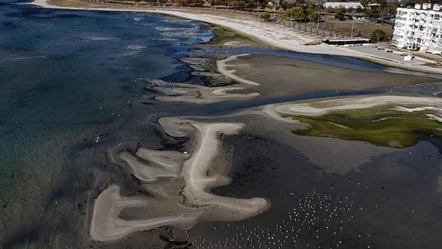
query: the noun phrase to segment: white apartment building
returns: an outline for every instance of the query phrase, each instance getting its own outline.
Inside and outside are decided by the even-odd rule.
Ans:
[[[333,9],[340,7],[347,9],[351,8],[355,9],[359,8],[364,9],[364,6],[359,2],[326,2],[323,4],[323,8],[325,9],[330,8],[335,8]]]
[[[404,48],[429,52],[439,54],[442,52],[442,6],[435,4],[433,5],[425,3],[423,4],[416,4],[414,8],[398,8],[397,11],[392,44],[400,48]]]

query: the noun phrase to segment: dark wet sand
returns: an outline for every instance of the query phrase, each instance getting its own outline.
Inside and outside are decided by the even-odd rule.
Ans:
[[[258,116],[244,116],[228,119],[249,124],[242,134],[224,138],[226,146],[232,147],[233,164],[229,174],[233,181],[231,185],[214,189],[215,194],[244,198],[259,194],[272,201],[272,207],[262,215],[245,221],[233,223],[211,223],[205,222],[198,224],[186,234],[177,233],[184,239],[190,239],[195,244],[195,248],[272,248],[433,248],[439,247],[442,219],[440,197],[438,190],[438,178],[442,173],[442,157],[437,148],[429,142],[422,142],[414,147],[393,151],[385,147],[384,152],[372,157],[369,161],[355,165],[354,169],[344,174],[328,172],[327,163],[331,158],[345,157],[345,152],[335,152],[334,147],[342,145],[342,141],[331,138],[328,148],[315,148],[315,138],[298,139],[301,137],[288,134],[286,125],[275,125],[271,120]],[[311,157],[296,148],[312,145],[311,150],[315,150],[323,163],[320,167],[311,161]],[[369,153],[372,146],[365,142],[345,141],[351,147],[360,147]],[[333,169],[340,166],[331,161],[330,165]]]
[[[252,89],[261,94],[260,98],[264,98],[284,96],[321,91],[328,91],[361,90],[390,87],[411,85],[423,83],[438,82],[442,80],[429,77],[418,76],[403,74],[355,70],[315,62],[306,60],[268,55],[251,55],[240,57],[236,60],[227,63],[234,66],[230,68],[236,70],[235,74],[245,79],[260,83],[261,85]],[[244,90],[243,92],[251,91],[253,90]]]
[[[224,147],[222,151],[231,155],[232,165],[229,173],[233,183],[212,190],[216,194],[232,197],[249,198],[262,195],[271,201],[272,207],[262,215],[240,222],[201,222],[188,231],[171,228],[160,229],[131,235],[125,240],[112,244],[88,243],[96,248],[120,248],[124,246],[141,245],[158,248],[170,245],[167,239],[174,240],[194,248],[319,248],[436,248],[439,244],[439,236],[441,232],[442,216],[438,211],[441,207],[438,189],[438,178],[442,173],[442,157],[437,148],[427,142],[422,142],[414,147],[401,150],[377,147],[363,142],[345,141],[328,138],[298,137],[290,133],[292,126],[261,115],[247,115],[234,117],[209,119],[213,122],[239,122],[247,124],[245,130],[239,135],[223,137]],[[427,80],[438,81],[431,78],[414,76],[349,70],[307,61],[270,56],[276,61],[314,66],[321,69],[297,69],[293,71],[291,66],[261,66],[268,76],[253,76],[263,81],[261,86],[255,87],[265,97],[284,96],[301,93],[335,89],[358,90],[369,88],[421,83]],[[140,134],[139,141],[144,141],[143,146],[154,144],[160,149],[181,148],[183,141],[165,136],[160,128],[153,143],[152,137]],[[178,113],[196,105],[170,104],[159,103],[154,106],[168,113]],[[305,80],[310,79],[310,84],[292,83],[291,77],[300,77]],[[134,179],[126,176],[122,178],[114,175],[124,186]],[[210,109],[201,104],[201,112],[194,108],[195,116]],[[366,74],[362,81],[352,82],[349,78],[361,77]],[[282,79],[279,88],[267,82],[278,82],[278,78]],[[329,85],[316,83],[329,78]],[[129,189],[134,191],[136,183],[132,182]],[[145,124],[157,126],[154,120]],[[277,73],[278,70],[285,70],[285,74]],[[185,147],[193,145],[191,140]],[[181,248],[176,244],[170,248]],[[346,73],[354,76],[345,78]],[[151,108],[146,106],[143,110],[147,111]],[[383,76],[390,80],[382,81]]]

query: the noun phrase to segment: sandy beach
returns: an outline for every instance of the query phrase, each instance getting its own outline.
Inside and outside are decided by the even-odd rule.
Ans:
[[[272,116],[278,113],[277,116],[286,114],[289,115],[312,116],[321,116],[333,111],[342,110],[355,110],[372,108],[376,106],[384,105],[393,106],[392,110],[408,112],[430,110],[441,110],[442,106],[442,98],[420,97],[396,96],[383,95],[383,96],[354,97],[319,100],[312,103],[287,103],[273,106],[273,108],[267,108],[268,114]],[[420,106],[417,108],[409,108],[403,107],[400,105],[411,106]]]
[[[150,13],[159,13],[213,24],[228,28],[247,36],[251,37],[266,44],[286,50],[308,53],[338,55],[361,58],[388,65],[413,70],[442,74],[442,69],[430,67],[424,65],[427,61],[420,63],[408,64],[402,61],[389,59],[387,55],[381,56],[353,50],[342,47],[329,46],[325,44],[313,45],[305,45],[315,41],[321,40],[321,38],[303,36],[285,27],[271,23],[260,21],[244,15],[234,19],[224,16],[220,13],[215,12],[210,14],[191,13],[191,11],[186,11],[178,9],[148,8],[137,6],[120,6],[93,4],[72,0],[36,0],[30,4],[45,8],[51,8],[81,10],[110,11],[132,11]]]

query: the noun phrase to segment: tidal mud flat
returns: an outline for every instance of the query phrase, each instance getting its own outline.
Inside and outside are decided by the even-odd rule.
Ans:
[[[93,239],[99,241],[111,241],[121,239],[135,232],[145,231],[164,226],[173,226],[188,229],[201,220],[237,221],[252,217],[265,211],[270,205],[268,201],[262,198],[240,199],[213,195],[207,190],[230,183],[230,179],[223,175],[228,166],[225,159],[219,159],[219,151],[222,145],[218,139],[220,135],[235,135],[243,128],[243,124],[237,123],[215,123],[211,124],[179,119],[164,118],[159,120],[168,135],[182,137],[192,131],[196,138],[195,147],[188,155],[173,151],[157,151],[138,149],[135,157],[125,152],[120,153],[120,158],[127,163],[146,189],[156,197],[152,198],[130,197],[121,197],[120,188],[116,185],[110,186],[99,195],[95,202],[91,223],[90,233]],[[128,208],[145,208],[145,219],[125,220],[120,218],[121,212]],[[164,181],[157,181],[160,177]],[[139,161],[144,159],[145,163]]]
[[[174,199],[175,203],[167,202],[167,208],[162,210],[175,215],[169,217],[152,210],[160,210],[156,199],[149,203],[129,198],[122,202],[132,203],[131,209],[125,211],[124,216],[137,218],[121,224],[132,227],[131,233],[165,225],[180,228],[167,236],[171,242],[177,240],[190,248],[253,248],[272,247],[277,248],[332,247],[392,248],[409,245],[415,249],[424,239],[429,246],[436,244],[437,234],[431,231],[437,227],[437,222],[426,228],[419,227],[415,220],[431,222],[434,213],[428,211],[439,205],[436,200],[440,194],[439,178],[442,174],[440,148],[437,142],[439,136],[435,129],[435,138],[406,148],[394,148],[376,145],[363,141],[346,141],[338,138],[310,137],[294,135],[292,129],[306,129],[306,124],[283,116],[287,111],[311,115],[336,109],[368,109],[374,106],[388,104],[403,112],[413,111],[438,110],[440,99],[432,97],[388,96],[383,94],[376,96],[349,98],[319,99],[315,109],[306,105],[294,103],[282,103],[233,111],[228,115],[202,116],[189,112],[182,118],[162,118],[158,121],[165,133],[173,137],[190,136],[190,147],[181,152],[162,151],[163,164],[151,159],[155,152],[139,148],[135,155],[148,160],[144,165],[135,159],[124,159],[138,178],[146,182],[147,191],[156,197]],[[249,90],[258,92],[257,98],[268,93],[259,89],[262,84],[237,77],[235,61],[250,55],[240,55],[218,60],[218,71],[208,75],[230,79]],[[218,105],[216,109],[222,110],[225,102],[211,97],[217,93],[209,92],[183,100],[180,95],[192,95],[193,86],[187,85],[173,95],[155,99],[169,103],[177,102]],[[392,83],[386,83],[383,87],[417,84],[420,80],[438,81],[434,78],[404,75],[396,75],[404,78]],[[412,190],[405,186],[418,178],[427,178],[426,184],[413,185]],[[153,179],[179,177],[183,178],[179,183],[167,181],[155,183]],[[410,197],[408,191],[416,193],[432,185],[427,195]],[[431,173],[426,172],[415,175],[422,163],[427,168],[434,168]],[[344,85],[334,88],[340,90],[361,90],[360,84],[353,88]],[[434,204],[425,207],[421,205],[422,198],[428,198]],[[213,145],[215,141],[225,143],[228,149]],[[409,226],[409,230],[396,230],[397,226]],[[161,165],[162,171],[152,167],[152,163]],[[420,229],[419,238],[414,233],[415,229]],[[299,63],[297,59],[281,59]],[[234,96],[239,101],[244,101],[241,96]],[[144,176],[139,173],[142,168],[146,171]],[[281,85],[289,83],[288,76]],[[220,162],[229,165],[222,167],[218,166]],[[217,211],[211,209],[212,205],[218,206]],[[334,90],[331,83],[326,90]],[[96,231],[108,232],[104,227]],[[144,206],[144,212],[135,210]],[[102,201],[97,199],[95,208]],[[108,191],[117,191],[113,186]],[[222,153],[230,154],[226,159]],[[95,237],[105,241],[106,237]]]
[[[169,76],[138,79],[134,85],[126,86],[133,94],[127,113],[127,119],[109,132],[90,137],[88,141],[71,150],[72,157],[79,151],[100,155],[78,176],[88,180],[81,183],[84,190],[75,195],[74,201],[67,196],[66,204],[75,215],[65,216],[65,223],[74,225],[55,226],[34,237],[25,234],[23,243],[9,240],[5,245],[14,248],[29,245],[36,248],[50,244],[53,248],[138,248],[354,248],[430,248],[438,246],[442,216],[436,211],[440,208],[441,150],[440,135],[428,137],[412,146],[401,148],[375,145],[362,139],[351,141],[329,136],[300,136],[292,131],[307,128],[308,124],[293,118],[287,122],[287,118],[265,111],[273,106],[293,105],[283,98],[318,92],[335,92],[339,107],[342,96],[352,95],[352,91],[374,89],[380,98],[389,99],[385,94],[393,87],[440,81],[431,75],[408,75],[385,72],[379,67],[355,60],[350,62],[361,63],[358,70],[344,58],[324,57],[324,63],[318,63],[318,57],[281,52],[270,49],[247,49],[251,42],[235,38],[235,43],[225,39],[222,44],[194,44],[182,50],[174,60],[182,70]],[[402,97],[391,97],[392,104],[402,104],[394,98],[410,98],[414,104],[403,108],[422,108],[421,97],[401,92]],[[329,96],[318,94],[313,101],[331,101],[317,98]],[[52,216],[42,215],[50,221]],[[177,21],[172,17],[168,22]]]

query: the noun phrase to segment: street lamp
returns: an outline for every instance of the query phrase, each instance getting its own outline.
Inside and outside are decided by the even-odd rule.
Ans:
[[[318,11],[318,16],[316,28],[317,33],[319,34],[319,29],[320,15],[320,11]]]
[[[292,21],[293,17],[292,18],[293,14],[293,12],[290,8],[290,20],[289,29],[292,25]]]
[[[354,18],[354,14],[352,17],[352,23],[351,34],[351,38],[353,38],[354,23],[355,19]]]
[[[318,1],[318,9],[319,7],[318,12],[318,16],[316,28],[317,33],[319,34],[319,26],[320,16],[320,12],[321,6],[320,5],[320,1]]]
[[[276,10],[279,5],[279,0],[277,0],[275,1],[274,12],[274,17],[276,21]]]

